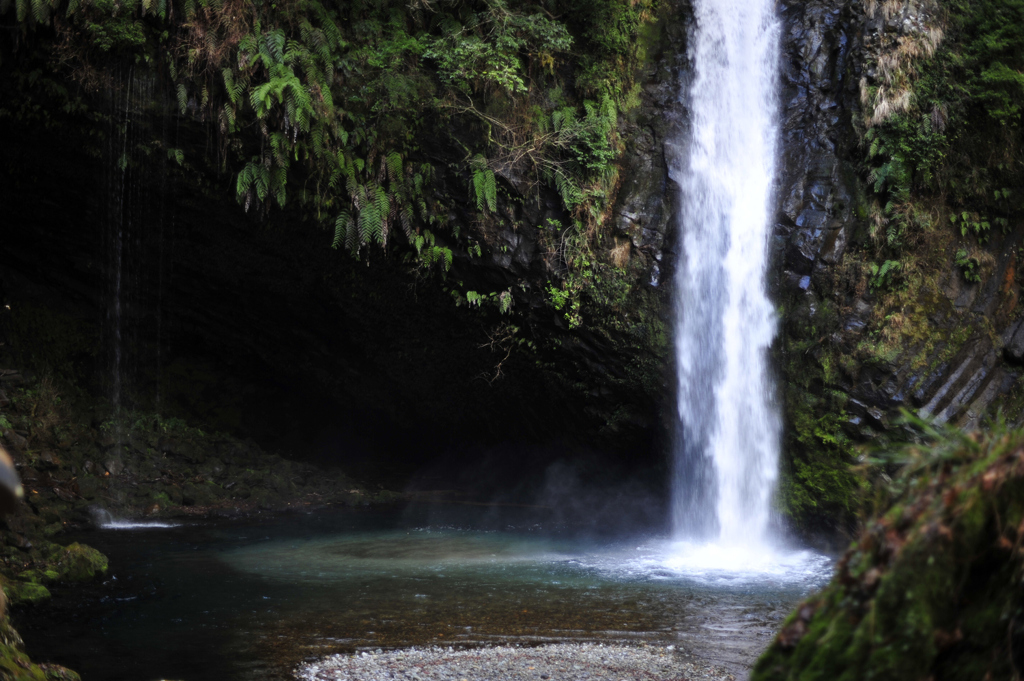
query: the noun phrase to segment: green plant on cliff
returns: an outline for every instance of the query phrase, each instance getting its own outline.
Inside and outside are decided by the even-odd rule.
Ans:
[[[955,258],[955,264],[959,269],[965,280],[970,283],[977,283],[981,281],[980,270],[980,264],[976,257],[970,257],[966,249],[962,248],[957,251]]]
[[[1024,178],[1024,122],[1020,103],[1024,97],[1024,0],[984,0],[980,2],[945,0],[945,39],[933,56],[922,56],[914,66],[913,94],[907,106],[877,121],[864,133],[869,181],[898,228],[906,225],[914,203],[924,194],[944,198],[951,220],[962,235],[972,234],[984,241],[994,223],[1005,228],[1009,216],[1022,213],[1022,203],[1003,192],[1006,187],[1020,186]]]
[[[864,336],[853,354],[859,362],[887,368],[896,363],[921,370],[940,344],[955,353],[963,344],[956,339],[962,326],[976,324],[969,311],[953,308],[942,287],[949,271],[959,272],[967,283],[978,283],[991,268],[985,247],[1024,219],[1024,204],[1015,193],[1002,190],[1024,184],[1024,122],[1012,103],[1024,96],[1019,83],[1009,72],[1024,71],[1024,3],[1019,0],[940,0],[940,11],[930,12],[938,23],[917,36],[903,32],[879,36],[881,50],[869,65],[876,75],[875,87],[862,82],[862,102],[867,108],[861,140],[864,153],[863,176],[870,192],[865,202],[866,238],[856,241],[844,257],[850,299],[873,297],[873,313]],[[898,80],[901,94],[897,105],[891,95]]]
[[[856,459],[854,444],[842,428],[850,418],[845,409],[847,395],[829,388],[836,381],[832,355],[823,351],[816,362],[806,355],[817,343],[810,341],[795,343],[790,339],[787,350],[790,364],[787,372],[790,377],[784,387],[785,408],[789,425],[786,431],[785,449],[787,456],[782,468],[777,503],[779,508],[797,527],[813,531],[847,531],[853,526],[858,508],[857,497],[858,484],[851,468]]]

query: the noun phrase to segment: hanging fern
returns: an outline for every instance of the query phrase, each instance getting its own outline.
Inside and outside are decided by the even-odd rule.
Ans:
[[[495,174],[488,166],[486,159],[481,155],[477,155],[471,161],[473,187],[475,192],[477,208],[483,212],[493,212],[497,211],[496,181]]]
[[[179,112],[183,115],[187,112],[188,96],[186,86],[183,84],[179,83],[176,88],[177,100],[179,107]]]
[[[249,210],[254,193],[259,202],[265,202],[270,190],[271,180],[269,169],[256,158],[248,163],[239,174],[236,183],[236,194],[239,202],[244,204],[246,212]]]
[[[343,211],[336,217],[334,236],[332,243],[332,248],[337,250],[344,240],[349,250],[355,250],[354,245],[349,242],[352,233],[354,232],[353,227],[353,221],[351,215],[348,211]]]
[[[397,152],[393,151],[386,156],[386,164],[388,179],[392,182],[397,182],[402,174],[402,167],[403,163],[401,155]]]
[[[556,188],[560,195],[565,206],[571,209],[583,202],[584,198],[583,193],[579,186],[578,182],[564,170],[560,168],[553,173]]]

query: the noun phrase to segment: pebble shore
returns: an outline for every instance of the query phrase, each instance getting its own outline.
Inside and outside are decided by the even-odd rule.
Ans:
[[[638,647],[596,644],[556,644],[537,647],[497,647],[463,650],[448,648],[414,648],[382,652],[363,652],[352,655],[334,655],[296,669],[296,677],[304,681],[615,681],[685,681],[695,679],[711,679],[717,681],[735,681],[735,677],[725,669],[680,653],[672,647]]]

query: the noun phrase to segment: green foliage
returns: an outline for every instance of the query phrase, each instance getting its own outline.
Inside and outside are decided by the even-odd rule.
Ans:
[[[234,195],[247,212],[262,213],[287,204],[322,222],[333,248],[359,256],[371,248],[390,248],[401,231],[399,246],[421,269],[446,274],[461,254],[481,257],[489,226],[507,219],[500,202],[513,199],[512,190],[551,188],[559,194],[566,213],[581,224],[572,238],[583,258],[562,258],[556,271],[567,279],[551,284],[571,298],[564,306],[573,327],[582,323],[581,301],[620,300],[624,277],[601,262],[598,227],[608,211],[617,182],[618,116],[638,102],[635,78],[642,54],[641,30],[653,19],[653,0],[554,0],[541,6],[521,0],[443,0],[427,3],[398,1],[325,3],[320,0],[280,0],[274,3],[227,3],[219,0],[0,0],[0,14],[31,26],[49,21],[63,41],[61,64],[79,78],[118,85],[122,77],[111,68],[123,54],[160,71],[154,81],[167,86],[179,114],[215,128],[217,163],[234,174]],[[448,217],[467,194],[477,209],[471,232],[463,233]],[[167,159],[186,168],[182,149],[167,148]],[[445,182],[435,181],[445,163]],[[466,184],[453,188],[451,174]],[[612,287],[596,286],[610,275]],[[510,311],[511,295],[501,299]]]
[[[453,290],[452,294],[458,306],[465,305],[471,308],[482,308],[486,306],[492,306],[497,309],[500,314],[505,315],[510,313],[514,305],[514,298],[511,287],[503,291],[484,294],[474,291],[467,291],[464,296]]]
[[[447,272],[451,269],[453,254],[450,248],[436,244],[434,235],[428,230],[424,230],[422,234],[416,235],[413,239],[413,244],[419,257],[423,267],[428,268],[439,265],[443,272]]]
[[[146,436],[154,434],[164,435],[200,443],[208,438],[209,434],[197,427],[191,426],[182,419],[148,412],[126,410],[115,416],[102,422],[99,426],[99,431],[107,433],[119,433],[123,438],[133,434],[141,436]],[[217,434],[216,437],[227,437],[222,434]]]
[[[628,2],[621,2],[614,0],[572,0],[566,3],[565,10],[582,22],[582,58],[575,85],[588,94],[596,97],[607,95],[622,108],[629,108],[638,102],[633,72],[642,57],[642,44],[639,34],[644,25],[653,18],[652,11],[655,3],[651,0],[639,0]]]
[[[902,248],[914,226],[911,216],[921,195],[931,195],[947,202],[951,221],[962,236],[972,235],[984,243],[993,225],[1007,230],[1010,218],[1024,212],[1021,200],[1003,189],[1024,184],[1024,130],[1021,109],[1024,91],[1024,0],[947,0],[946,37],[934,57],[924,58],[914,67],[918,73],[909,106],[864,133],[869,181],[885,209],[888,234],[900,235],[886,243],[893,251]]]
[[[898,261],[894,260],[887,260],[880,265],[876,263],[869,263],[868,267],[870,274],[870,284],[873,289],[891,288],[895,282],[898,274],[902,268],[902,264]]]
[[[977,212],[971,213],[963,211],[958,214],[956,213],[950,215],[950,221],[959,227],[961,236],[965,236],[971,233],[978,237],[979,242],[984,243],[988,238],[991,225],[989,221],[979,216]]]
[[[789,430],[789,458],[783,469],[778,501],[781,511],[801,528],[828,522],[846,524],[857,509],[857,483],[850,467],[852,460],[852,444],[842,429],[842,423],[849,418],[842,409],[831,404],[828,396],[818,397],[800,388],[787,390],[787,411],[791,424]]]
[[[497,193],[495,173],[488,167],[486,159],[481,155],[477,155],[472,160],[470,164],[473,173],[472,182],[476,198],[477,209],[483,212],[495,212],[497,208]]]
[[[961,248],[956,252],[955,259],[955,264],[960,270],[965,280],[970,283],[977,283],[981,281],[980,270],[980,263],[975,257],[969,257],[967,249]]]
[[[564,25],[539,13],[527,15],[510,11],[506,3],[498,1],[485,3],[485,10],[469,17],[464,25],[451,17],[443,26],[443,35],[428,39],[424,57],[435,61],[438,66],[438,75],[442,83],[463,94],[470,95],[489,88],[509,95],[524,94],[528,89],[522,55],[535,58],[550,68],[555,54],[569,51],[573,40]]]

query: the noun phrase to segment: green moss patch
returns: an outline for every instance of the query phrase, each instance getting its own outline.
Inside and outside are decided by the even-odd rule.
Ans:
[[[104,555],[95,549],[76,542],[56,552],[53,556],[54,565],[61,581],[69,581],[76,582],[87,581],[105,573],[108,568],[108,560]]]
[[[41,584],[33,582],[12,581],[10,582],[5,582],[3,587],[4,593],[9,603],[15,604],[22,603],[38,603],[49,599],[51,595],[48,589]]]
[[[1024,593],[1019,586],[1024,575],[1024,431],[1003,431],[988,435],[948,434],[931,449],[911,448],[902,459],[902,472],[894,482],[886,483],[891,497],[838,564],[835,577],[824,590],[805,601],[789,616],[778,636],[754,668],[753,681],[832,679],[1016,679],[1024,643]]]

